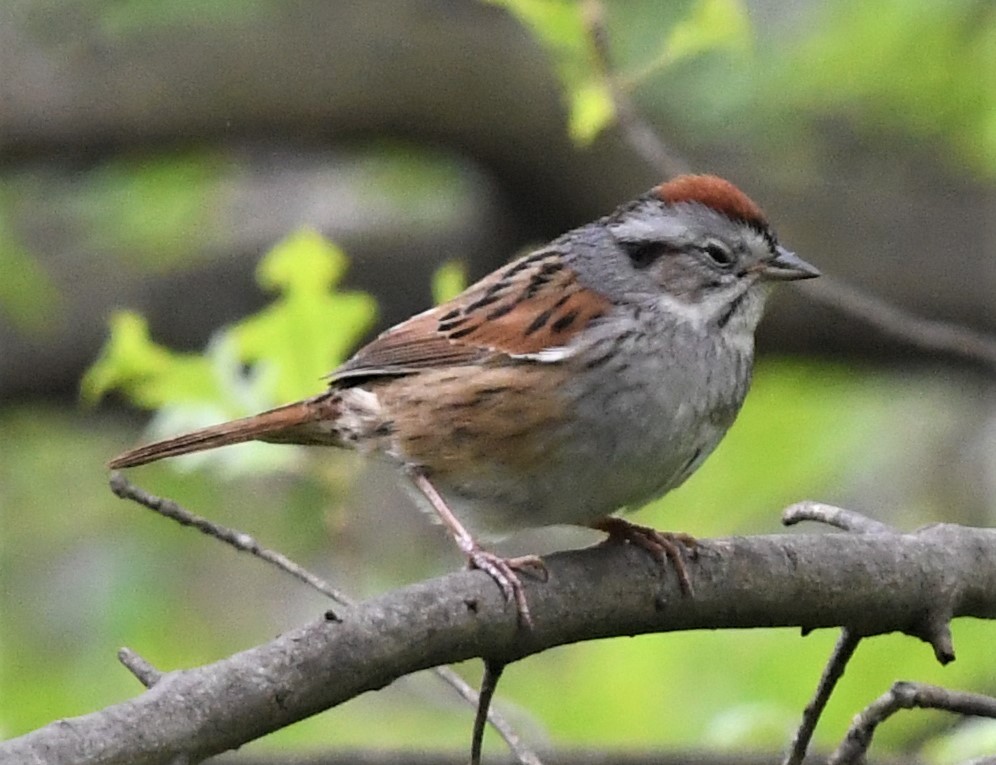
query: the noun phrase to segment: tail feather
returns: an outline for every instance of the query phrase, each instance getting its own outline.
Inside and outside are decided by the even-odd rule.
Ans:
[[[314,428],[314,424],[320,421],[334,419],[338,406],[326,395],[289,404],[248,417],[227,422],[142,446],[125,452],[110,461],[107,467],[114,469],[133,467],[176,456],[254,440],[294,443],[337,443],[333,428]]]

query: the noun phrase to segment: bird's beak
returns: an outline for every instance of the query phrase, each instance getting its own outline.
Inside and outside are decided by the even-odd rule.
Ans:
[[[764,263],[761,273],[762,278],[766,280],[784,281],[814,278],[822,275],[819,270],[778,244],[774,258]]]

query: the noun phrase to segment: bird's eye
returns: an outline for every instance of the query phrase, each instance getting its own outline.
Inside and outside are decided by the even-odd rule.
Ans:
[[[723,269],[727,269],[733,266],[736,261],[736,257],[732,250],[724,243],[717,241],[711,241],[702,248],[703,252],[714,265]]]

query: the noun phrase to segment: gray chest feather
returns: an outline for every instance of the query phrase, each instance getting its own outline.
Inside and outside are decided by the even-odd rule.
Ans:
[[[626,508],[636,508],[682,483],[710,454],[734,420],[749,386],[751,357],[740,347],[705,342],[690,328],[678,328],[675,337],[660,333],[635,332],[621,340],[618,333],[602,342],[596,340],[589,349],[569,362],[577,368],[564,392],[569,401],[567,421],[549,433],[547,457],[533,469],[515,476],[515,480],[481,478],[480,484],[472,480],[450,493],[455,508],[472,526],[485,531],[558,524],[582,524]]]

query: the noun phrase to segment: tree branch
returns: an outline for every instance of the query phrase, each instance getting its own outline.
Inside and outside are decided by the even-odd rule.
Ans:
[[[593,66],[609,94],[615,111],[617,123],[630,147],[650,166],[660,169],[667,178],[690,172],[690,165],[666,144],[657,129],[648,122],[634,102],[629,89],[618,75],[613,65],[605,16],[607,11],[600,0],[585,0],[582,17],[593,54]]]
[[[782,514],[782,523],[786,526],[792,526],[804,521],[811,521],[823,523],[842,530],[857,533],[876,533],[881,534],[900,533],[897,529],[864,515],[851,510],[823,503],[811,501],[803,501],[794,504],[785,509]]]
[[[849,629],[845,628],[841,633],[820,679],[813,697],[804,709],[803,716],[788,752],[783,760],[781,765],[802,765],[816,726],[835,688],[860,641]]]
[[[112,491],[119,498],[132,501],[184,526],[193,528],[232,547],[241,552],[246,552],[278,568],[347,608],[353,604],[349,597],[332,587],[329,583],[300,566],[286,556],[262,545],[250,534],[218,524],[188,510],[172,500],[151,494],[132,483],[119,471],[113,471],[108,482]]]
[[[149,662],[132,650],[126,647],[124,647],[118,650],[118,658],[122,665],[127,669],[147,688],[153,687],[162,677],[162,673]]]
[[[828,760],[828,765],[857,765],[865,762],[865,755],[878,725],[900,710],[917,708],[946,710],[957,714],[996,718],[996,698],[974,693],[954,691],[932,685],[900,681],[893,684],[892,688],[857,715],[844,740]]]
[[[991,372],[996,372],[996,337],[960,324],[922,317],[881,298],[862,291],[845,282],[824,275],[813,283],[796,285],[808,296],[847,315],[860,319],[884,334],[926,351],[945,353],[979,364]]]
[[[188,510],[175,501],[149,493],[132,483],[118,470],[110,475],[109,484],[114,494],[120,498],[132,501],[186,527],[192,528],[241,552],[246,552],[272,565],[318,591],[347,608],[355,605],[355,601],[320,577],[309,571],[286,556],[261,544],[252,536],[245,532],[218,524]],[[499,734],[521,765],[543,765],[536,754],[526,747],[509,722],[489,704],[481,706],[479,694],[449,666],[439,666],[432,669],[435,674],[469,704],[477,709],[477,722],[481,721],[482,710],[487,721]],[[147,687],[151,687],[162,676],[152,665],[129,649],[123,647],[118,654],[119,660]],[[336,613],[330,610],[325,613],[326,620],[339,619]]]
[[[183,755],[193,762],[237,746],[416,671],[477,656],[508,662],[563,644],[614,636],[690,629],[794,626],[806,629],[846,625],[857,636],[897,631],[920,636],[923,624],[943,615],[996,618],[996,531],[939,524],[911,534],[859,534],[784,535],[703,540],[691,569],[696,596],[682,597],[672,571],[664,573],[650,556],[628,545],[610,545],[549,556],[550,581],[525,583],[535,623],[531,631],[518,630],[516,614],[482,571],[462,571],[385,594],[344,613],[342,621],[319,620],[281,636],[271,642],[197,669],[164,673],[152,688],[131,700],[85,716],[58,722],[0,745],[0,761],[29,765],[54,762],[125,763],[168,763]]]

